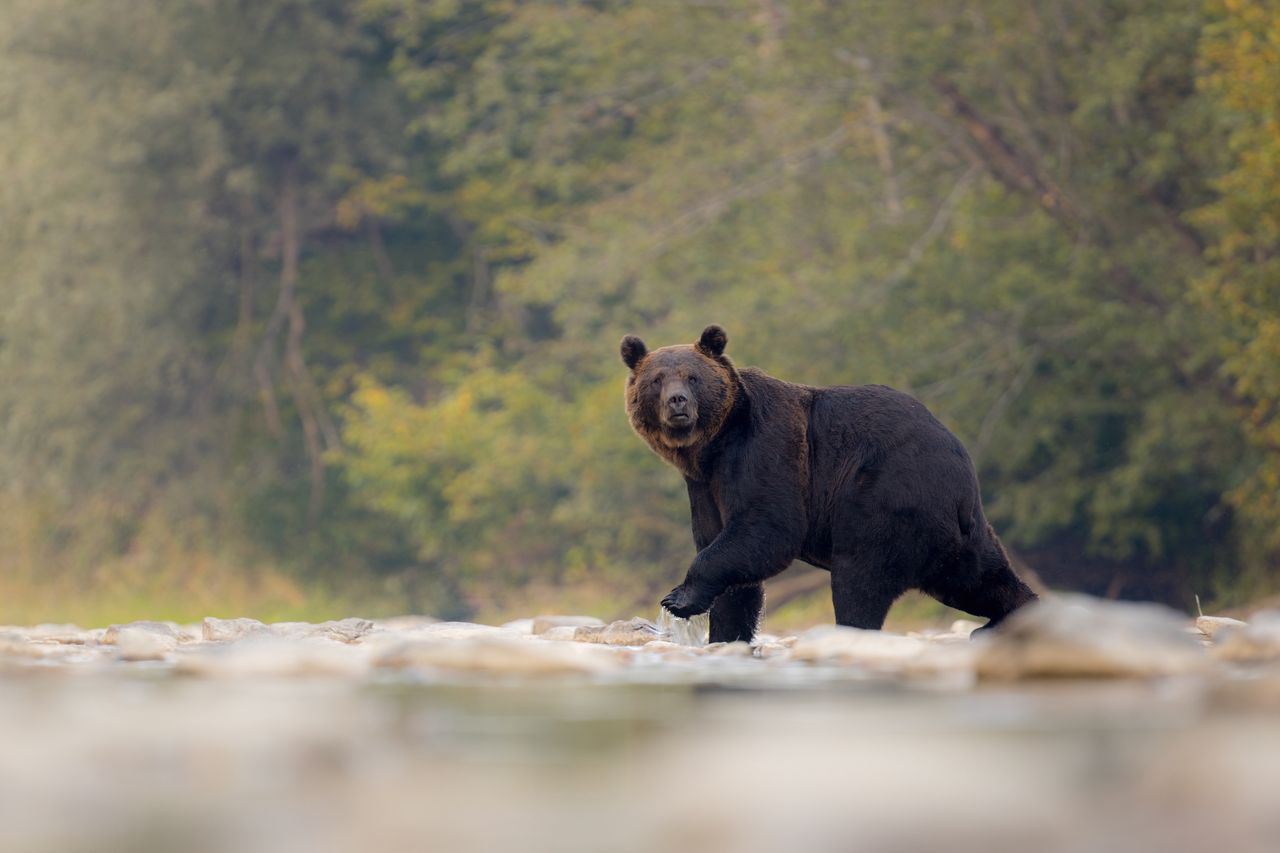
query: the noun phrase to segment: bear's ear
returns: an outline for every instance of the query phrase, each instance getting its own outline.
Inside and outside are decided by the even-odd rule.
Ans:
[[[636,366],[648,352],[646,344],[638,337],[633,335],[627,335],[622,339],[620,348],[622,360],[628,368],[634,370]]]
[[[713,324],[704,328],[697,345],[700,350],[707,355],[714,358],[722,356],[727,344],[727,335],[723,328],[718,325]]]

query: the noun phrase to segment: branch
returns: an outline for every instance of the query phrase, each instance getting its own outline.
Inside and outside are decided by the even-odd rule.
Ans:
[[[1052,179],[1039,170],[1033,162],[1006,140],[999,128],[980,115],[976,109],[948,79],[939,75],[933,79],[933,87],[945,100],[990,173],[1009,188],[1032,197],[1040,207],[1075,234],[1080,234],[1085,231],[1082,215]]]

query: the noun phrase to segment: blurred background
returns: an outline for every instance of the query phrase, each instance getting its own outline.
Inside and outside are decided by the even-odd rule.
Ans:
[[[1269,0],[838,0],[464,0],[2,0],[0,29],[0,624],[243,615],[274,619],[413,611],[482,621],[552,609],[609,616],[651,611],[693,556],[682,482],[627,427],[617,340],[630,331],[657,345],[691,341],[709,321],[727,326],[732,357],[794,382],[890,384],[916,394],[967,443],[979,468],[989,516],[1018,559],[1051,586],[1112,597],[1228,607],[1259,601],[1280,588],[1280,4]],[[797,573],[774,601],[811,623],[828,594]]]

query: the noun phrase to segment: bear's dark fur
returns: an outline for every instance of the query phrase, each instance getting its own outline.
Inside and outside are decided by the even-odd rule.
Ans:
[[[627,335],[620,348],[630,372],[626,385],[626,407],[632,425],[653,450],[681,471],[687,482],[697,554],[683,582],[662,600],[662,605],[681,618],[710,610],[712,642],[752,639],[763,607],[763,582],[798,559],[830,571],[836,620],[841,625],[878,630],[895,600],[908,589],[918,588],[945,604],[988,619],[988,628],[1037,596],[1014,574],[1000,541],[984,517],[975,470],[962,443],[913,397],[881,385],[812,387],[780,381],[755,368],[736,369],[724,352],[728,340],[723,328],[708,326],[697,343],[649,350],[639,338]]]

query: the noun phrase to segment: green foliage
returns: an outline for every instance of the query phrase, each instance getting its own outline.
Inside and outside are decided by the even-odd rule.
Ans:
[[[1242,425],[1257,454],[1228,497],[1250,525],[1261,547],[1273,553],[1280,548],[1280,399],[1280,215],[1280,3],[1226,0],[1213,4],[1215,16],[1201,44],[1201,60],[1205,68],[1202,85],[1227,122],[1232,163],[1216,180],[1217,199],[1196,212],[1196,220],[1215,239],[1207,254],[1212,263],[1198,286],[1207,307],[1228,320],[1230,332],[1219,341],[1223,373],[1229,378]]]
[[[304,584],[363,584],[413,608],[459,615],[549,607],[644,608],[679,575],[692,550],[679,479],[631,435],[622,412],[618,337],[635,331],[655,345],[689,340],[710,320],[728,327],[732,356],[788,379],[823,384],[885,381],[919,394],[974,450],[993,521],[1033,563],[1042,548],[1122,567],[1144,581],[1124,593],[1185,600],[1193,591],[1233,597],[1276,585],[1280,365],[1276,312],[1277,17],[1275,4],[1201,0],[833,2],[826,0],[654,3],[484,0],[203,0],[182,4],[14,0],[0,11],[0,164],[0,271],[7,291],[0,322],[0,461],[19,506],[120,504],[92,541],[107,555],[137,550],[159,517],[237,543],[236,560],[286,569]],[[1093,583],[1071,573],[1049,579],[1068,586]]]

